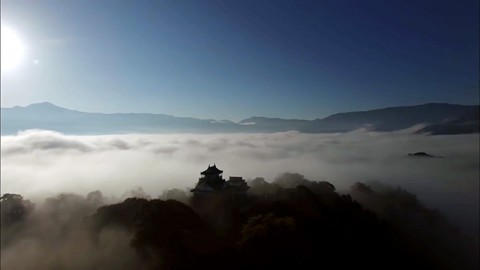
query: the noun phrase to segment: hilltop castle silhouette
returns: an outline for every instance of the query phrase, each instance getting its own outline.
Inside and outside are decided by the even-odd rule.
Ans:
[[[199,180],[195,187],[190,191],[194,193],[194,198],[198,199],[205,198],[222,195],[234,199],[242,199],[246,198],[249,187],[246,182],[242,177],[235,176],[231,176],[228,181],[222,178],[223,171],[217,168],[215,164],[212,166],[209,165],[205,171],[201,172],[202,177]]]

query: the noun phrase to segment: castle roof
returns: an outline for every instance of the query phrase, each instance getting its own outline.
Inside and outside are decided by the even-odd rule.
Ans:
[[[241,183],[245,182],[242,177],[232,176],[229,177],[229,182],[236,182]]]
[[[244,190],[249,189],[248,185],[242,177],[239,177],[231,176],[227,182],[228,186],[227,185],[227,189],[240,189]]]
[[[212,166],[209,165],[207,169],[205,171],[201,172],[201,175],[212,175],[212,174],[214,175],[223,173],[223,171],[218,169],[215,164]]]

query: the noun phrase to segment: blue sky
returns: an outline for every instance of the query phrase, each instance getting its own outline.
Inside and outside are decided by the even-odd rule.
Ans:
[[[184,1],[70,0],[43,1],[2,0],[2,24],[16,31],[27,48],[23,62],[14,69],[2,73],[2,106],[26,105],[35,102],[47,101],[73,109],[96,112],[147,112],[204,118],[240,120],[251,116],[314,119],[338,112],[434,102],[479,104],[479,1],[407,1],[346,1],[342,0],[308,1]]]

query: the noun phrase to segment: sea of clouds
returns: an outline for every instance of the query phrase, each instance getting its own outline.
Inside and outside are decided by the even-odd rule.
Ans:
[[[269,182],[282,172],[296,172],[304,175],[307,179],[328,181],[335,185],[339,192],[346,192],[354,182],[378,181],[395,186],[399,185],[416,194],[421,201],[430,207],[438,208],[450,217],[452,221],[468,231],[474,232],[478,230],[479,218],[479,134],[446,136],[411,135],[411,130],[383,133],[361,130],[339,134],[304,134],[296,132],[288,132],[264,134],[221,134],[209,135],[189,134],[147,135],[143,134],[86,136],[73,136],[45,130],[28,130],[13,136],[1,136],[1,193],[17,193],[34,201],[63,192],[71,192],[83,195],[98,189],[106,196],[121,198],[127,191],[140,187],[154,198],[165,190],[172,188],[188,189],[195,185],[202,171],[210,164],[215,164],[224,171],[224,178],[231,176],[242,176],[247,179],[263,177]],[[406,155],[420,150],[442,158],[414,158]]]

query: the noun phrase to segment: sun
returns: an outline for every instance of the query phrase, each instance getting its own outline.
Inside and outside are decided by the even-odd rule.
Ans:
[[[6,71],[11,70],[19,64],[23,58],[25,53],[25,47],[22,41],[19,37],[15,31],[7,27],[2,26],[1,29],[1,70]]]

